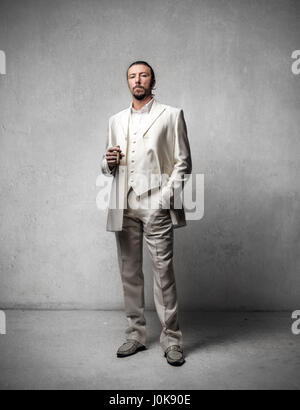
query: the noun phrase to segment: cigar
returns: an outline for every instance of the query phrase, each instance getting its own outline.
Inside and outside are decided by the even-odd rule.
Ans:
[[[117,164],[119,164],[120,160],[120,154],[118,150],[117,152]]]

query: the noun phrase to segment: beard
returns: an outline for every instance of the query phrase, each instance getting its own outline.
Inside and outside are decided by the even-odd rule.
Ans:
[[[146,94],[144,93],[142,94],[137,94],[139,95],[134,94],[134,97],[138,100],[143,100],[146,96]]]
[[[133,96],[138,100],[142,100],[146,98],[148,94],[147,93],[145,89],[144,88],[142,93],[136,93],[136,91],[134,91]]]

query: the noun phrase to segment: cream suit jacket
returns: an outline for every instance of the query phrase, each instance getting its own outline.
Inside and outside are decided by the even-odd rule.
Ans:
[[[138,159],[135,169],[135,180],[133,187],[137,195],[141,195],[151,189],[160,187],[162,197],[170,204],[169,209],[174,229],[186,225],[185,211],[183,206],[179,209],[174,209],[174,198],[176,193],[181,192],[184,184],[192,170],[192,165],[190,149],[184,117],[183,110],[159,103],[155,98],[145,124],[139,135],[144,143],[138,144],[140,152],[135,153]],[[127,145],[129,133],[130,107],[114,115],[109,118],[108,134],[106,148],[119,145],[125,155],[121,160],[119,166],[110,171],[104,153],[101,164],[102,173],[113,178],[110,196],[106,231],[122,231],[124,206],[127,207]],[[167,197],[171,198],[169,203]]]

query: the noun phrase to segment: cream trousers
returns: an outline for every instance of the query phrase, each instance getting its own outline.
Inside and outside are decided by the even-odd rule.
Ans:
[[[128,321],[128,326],[125,332],[127,340],[134,339],[145,345],[147,344],[146,323],[144,312],[144,277],[142,268],[143,260],[143,236],[145,238],[152,262],[153,272],[153,279],[154,301],[156,309],[162,328],[159,342],[164,352],[167,347],[175,344],[182,347],[182,333],[179,328],[178,317],[178,306],[173,265],[173,228],[169,210],[158,208],[159,189],[155,189],[138,197],[131,187],[127,197],[127,209],[124,209],[123,224],[123,230],[115,232],[117,245],[118,260],[123,288],[125,310]],[[149,208],[148,204],[150,199],[154,209]]]

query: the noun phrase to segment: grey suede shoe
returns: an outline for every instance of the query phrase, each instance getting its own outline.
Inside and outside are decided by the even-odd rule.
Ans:
[[[183,353],[183,349],[178,345],[170,345],[165,351],[164,355],[167,359],[167,362],[171,365],[176,366],[180,366],[185,363],[185,361]]]
[[[117,357],[124,357],[135,354],[136,353],[139,351],[147,349],[146,348],[146,346],[145,346],[139,342],[133,339],[128,339],[127,341],[120,346],[117,352]]]

